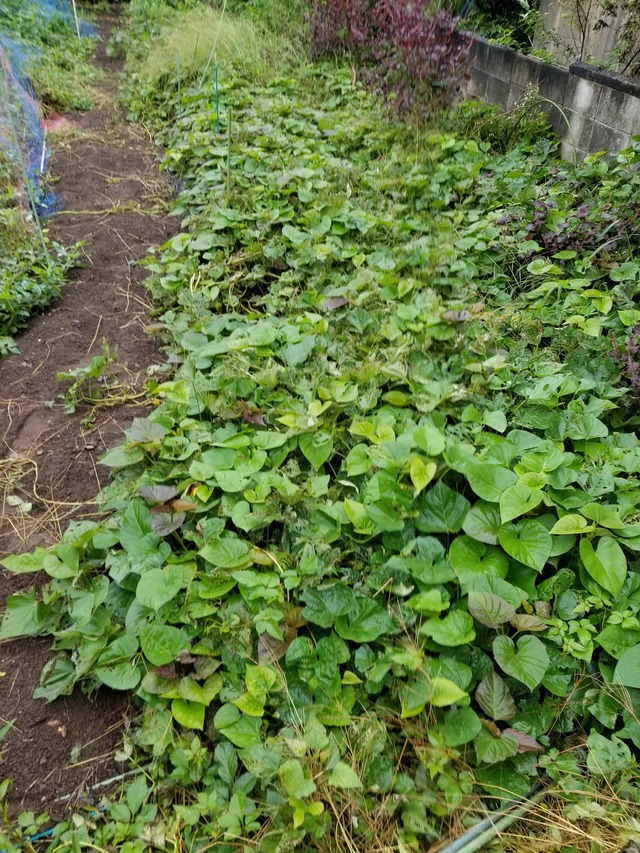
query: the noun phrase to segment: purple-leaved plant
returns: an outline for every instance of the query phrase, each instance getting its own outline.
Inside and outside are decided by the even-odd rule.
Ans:
[[[629,382],[630,386],[636,391],[640,391],[640,362],[637,357],[640,352],[640,325],[637,325],[632,328],[629,336],[622,349],[619,346],[615,337],[613,339],[613,349],[612,353],[614,357],[621,365],[623,374]]]
[[[360,69],[362,78],[369,86],[383,95],[389,105],[400,112],[426,117],[434,110],[447,104],[459,88],[467,68],[469,50],[474,37],[458,29],[458,19],[445,11],[432,10],[432,0],[316,0],[311,19],[312,46],[316,56],[350,54]]]

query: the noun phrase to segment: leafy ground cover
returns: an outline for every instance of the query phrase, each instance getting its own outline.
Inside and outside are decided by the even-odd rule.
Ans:
[[[157,847],[198,850],[408,850],[438,839],[483,806],[546,786],[575,822],[596,816],[612,838],[633,815],[637,800],[640,620],[638,444],[636,436],[638,237],[638,149],[607,161],[596,155],[577,167],[555,160],[555,143],[545,139],[495,156],[487,143],[393,124],[344,67],[316,64],[260,72],[247,60],[220,68],[218,103],[213,81],[131,80],[130,109],[157,128],[168,166],[184,186],[176,205],[183,231],[155,254],[152,285],[175,377],[150,387],[155,410],[132,424],[125,442],[102,459],[116,474],[104,497],[106,521],[73,524],[56,548],[1,561],[10,572],[46,571],[49,586],[9,598],[0,637],[51,634],[61,655],[44,671],[39,696],[51,700],[81,685],[133,691],[142,712],[120,756],[145,768],[105,816],[79,817],[57,828],[51,851],[85,844],[134,851]]]

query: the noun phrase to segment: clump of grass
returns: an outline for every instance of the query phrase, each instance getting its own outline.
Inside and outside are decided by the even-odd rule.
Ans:
[[[179,61],[181,78],[186,82],[195,80],[219,62],[258,66],[270,58],[266,39],[261,35],[253,22],[245,18],[239,18],[222,11],[199,5],[176,20],[152,45],[146,57],[135,70],[146,80],[156,83],[166,79],[176,80]]]
[[[67,67],[49,59],[36,56],[29,64],[29,77],[46,114],[89,109],[93,106],[95,99],[95,92],[93,85],[100,75],[95,67],[85,62],[70,62]]]

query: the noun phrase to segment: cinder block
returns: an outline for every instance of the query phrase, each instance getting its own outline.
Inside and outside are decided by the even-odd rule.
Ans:
[[[489,76],[486,72],[474,67],[469,70],[469,79],[467,83],[465,93],[467,97],[483,99],[486,97],[487,85]]]
[[[476,36],[470,51],[470,58],[471,64],[481,70],[486,71],[488,70],[488,59],[490,47],[489,43],[484,39],[482,37]]]
[[[509,89],[506,106],[506,110],[512,110],[522,100],[525,90],[524,88],[512,82]]]
[[[570,65],[569,70],[571,74],[600,84],[610,89],[614,89],[640,98],[640,81],[636,78],[600,69],[587,63],[580,62],[576,62]]]
[[[600,123],[619,130],[625,133],[632,133],[640,123],[640,99],[632,95],[602,86],[600,93],[595,118]]]
[[[593,120],[583,114],[564,108],[563,112],[566,119],[563,124],[563,128],[560,134],[564,142],[580,151],[588,152],[592,133],[592,128]]]
[[[547,99],[560,106],[564,105],[569,75],[567,70],[544,62],[540,70],[537,83],[541,97]]]
[[[601,87],[598,83],[569,74],[564,96],[564,103],[567,108],[590,118],[594,118],[597,110]]]
[[[561,137],[568,133],[570,134],[568,130],[567,117],[563,108],[550,101],[542,104],[541,106],[556,134]]]
[[[629,134],[608,126],[596,121],[592,122],[592,132],[588,148],[590,153],[605,150],[610,153],[614,153],[624,148],[629,146],[630,138]]]
[[[486,95],[486,100],[493,104],[497,105],[506,110],[508,101],[510,88],[510,83],[506,81],[490,75],[487,80]]]
[[[487,70],[489,74],[503,81],[510,82],[517,54],[514,49],[500,45],[490,44],[487,64]]]
[[[569,139],[565,138],[561,143],[560,152],[560,156],[565,160],[570,162],[579,164],[583,162],[588,152],[580,149],[575,148]]]
[[[530,85],[537,85],[540,72],[543,64],[539,59],[521,54],[517,54],[514,63],[511,81],[516,85],[523,89]]]

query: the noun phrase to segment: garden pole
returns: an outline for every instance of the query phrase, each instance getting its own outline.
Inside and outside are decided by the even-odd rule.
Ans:
[[[180,118],[182,114],[181,87],[181,74],[180,57],[180,53],[178,50],[177,55],[177,75],[178,97],[178,112]]]
[[[81,36],[78,17],[77,12],[76,0],[72,0],[72,4],[74,17],[77,36],[79,41],[81,40]]]
[[[215,73],[215,87],[216,109],[216,133],[220,133],[220,126],[219,103],[219,67],[216,62]]]

